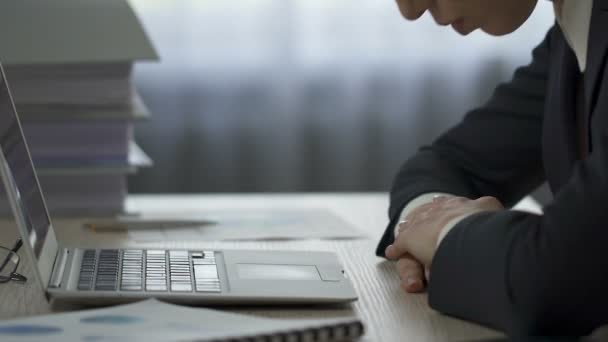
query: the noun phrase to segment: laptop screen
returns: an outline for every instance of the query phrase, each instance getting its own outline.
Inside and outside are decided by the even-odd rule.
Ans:
[[[25,140],[10,94],[4,74],[0,66],[0,147],[2,154],[0,162],[9,201],[13,203],[16,218],[20,227],[24,243],[29,243],[37,261],[41,258],[47,237],[51,229],[51,224]]]

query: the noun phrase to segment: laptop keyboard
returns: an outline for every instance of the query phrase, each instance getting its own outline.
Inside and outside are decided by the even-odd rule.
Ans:
[[[220,292],[221,290],[214,251],[205,251],[129,250],[106,249],[100,250],[89,249],[84,252],[77,286],[79,290],[114,291],[188,292]]]

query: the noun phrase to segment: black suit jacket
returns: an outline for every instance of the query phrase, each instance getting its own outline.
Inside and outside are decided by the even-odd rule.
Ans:
[[[490,100],[482,107],[468,113],[462,122],[444,134],[430,146],[423,148],[403,165],[396,178],[391,192],[390,221],[376,252],[379,257],[393,240],[392,230],[404,206],[420,194],[430,192],[445,192],[472,198],[488,195],[498,197],[505,205],[512,205],[547,179],[554,196],[553,202],[546,206],[542,216],[513,211],[479,213],[463,220],[447,235],[438,249],[431,268],[432,276],[429,286],[429,303],[437,311],[484,324],[513,334],[556,335],[584,335],[608,320],[608,73],[606,69],[608,41],[608,0],[595,0],[591,21],[587,67],[585,75],[585,115],[588,156],[582,159],[579,149],[580,134],[576,122],[576,90],[580,75],[575,56],[557,25],[550,30],[545,39],[534,51],[532,63],[516,71],[511,82],[498,86]]]

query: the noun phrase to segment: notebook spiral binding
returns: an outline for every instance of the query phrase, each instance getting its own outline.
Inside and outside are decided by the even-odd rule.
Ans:
[[[211,342],[333,342],[350,341],[361,337],[365,331],[363,324],[359,321],[353,321],[335,325],[330,325],[290,331],[280,331],[270,335],[246,336],[224,340],[205,340]]]

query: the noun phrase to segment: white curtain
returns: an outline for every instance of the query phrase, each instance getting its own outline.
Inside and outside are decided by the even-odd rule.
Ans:
[[[154,168],[141,172],[131,180],[131,190],[137,192],[293,191],[341,191],[386,190],[401,163],[421,145],[427,143],[461,118],[466,111],[484,102],[498,82],[508,80],[515,67],[529,62],[531,49],[541,41],[554,19],[550,3],[542,0],[530,20],[514,34],[498,38],[477,32],[463,38],[449,28],[437,26],[428,15],[414,24],[401,18],[394,1],[383,0],[131,0],[162,58],[162,62],[139,65],[136,70],[136,84],[153,113],[152,121],[138,125],[137,138],[156,163]]]

